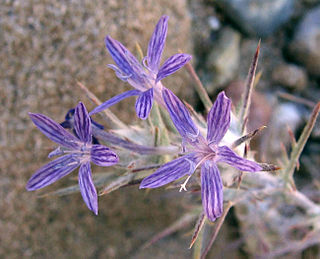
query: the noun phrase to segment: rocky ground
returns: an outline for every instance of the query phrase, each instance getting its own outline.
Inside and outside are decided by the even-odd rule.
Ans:
[[[148,40],[159,17],[164,13],[170,16],[168,35],[164,56],[168,57],[180,50],[193,54],[193,64],[212,98],[220,89],[225,89],[234,102],[238,101],[253,54],[261,37],[261,53],[258,69],[261,75],[254,97],[250,123],[252,129],[268,124],[268,129],[257,145],[261,156],[275,161],[281,149],[280,142],[288,143],[287,124],[298,134],[310,111],[310,107],[320,99],[320,0],[221,0],[211,1],[207,0],[115,1],[73,1],[3,1],[0,5],[0,148],[0,257],[13,258],[29,257],[44,258],[55,256],[61,258],[119,258],[129,255],[135,258],[150,258],[150,254],[158,258],[186,258],[192,254],[187,248],[191,233],[188,229],[164,240],[143,252],[137,249],[150,237],[173,222],[182,214],[186,204],[186,198],[173,192],[154,191],[149,196],[133,187],[99,198],[100,212],[99,218],[91,215],[83,203],[80,194],[63,197],[37,198],[36,193],[25,192],[25,183],[35,170],[47,161],[47,152],[54,146],[31,125],[27,112],[40,112],[62,121],[66,111],[80,100],[93,107],[76,85],[76,81],[80,81],[103,100],[130,87],[116,78],[105,65],[112,62],[104,47],[104,37],[109,34],[123,43],[134,52],[137,41],[145,52]],[[320,132],[318,124],[302,158],[302,168],[308,176],[313,177],[319,174],[314,168],[319,168]],[[181,71],[163,83],[201,110],[186,71]],[[231,258],[235,255],[223,246],[223,240],[229,238],[233,230],[232,225],[229,230],[225,229],[214,251]],[[132,119],[132,102],[125,101],[113,109],[124,120]],[[48,188],[49,191],[76,181],[76,173],[72,176]],[[279,92],[304,98],[301,102],[288,101],[283,94],[279,96]],[[237,256],[247,256],[242,250]]]

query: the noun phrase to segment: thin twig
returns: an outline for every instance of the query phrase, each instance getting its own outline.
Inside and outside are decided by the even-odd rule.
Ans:
[[[216,223],[211,237],[209,243],[206,248],[204,252],[202,253],[201,258],[201,259],[205,259],[205,258],[210,250],[219,232],[230,209],[234,204],[232,203],[234,202],[229,201],[224,211],[222,216],[218,219]]]
[[[140,145],[123,139],[115,135],[100,129],[96,127],[92,127],[93,133],[94,136],[104,141],[121,147],[143,155],[157,155],[170,154],[174,154],[178,152],[179,148],[174,146],[162,146],[156,147]]]
[[[203,243],[205,232],[206,231],[201,231],[196,239],[195,243],[193,247],[193,259],[200,259],[201,255],[201,254]],[[202,226],[203,227],[205,224],[202,225]],[[206,221],[203,222],[206,223]]]
[[[158,168],[162,165],[160,164],[152,164],[154,165],[150,165],[142,167],[136,168],[131,171],[132,173],[136,173],[142,171],[154,169]]]
[[[308,107],[313,108],[316,104],[316,103],[301,97],[298,97],[291,94],[278,91],[276,94],[280,97],[284,99],[285,99],[298,103],[302,104]]]
[[[255,76],[260,50],[260,45],[261,41],[260,39],[248,73],[246,83],[246,88],[245,86],[246,91],[244,95],[243,94],[242,105],[239,114],[240,125],[242,134],[246,133],[246,126],[248,121],[252,95],[253,90],[255,81]],[[237,188],[241,188],[240,187],[242,180],[243,172],[240,172],[239,177]],[[247,149],[249,144],[247,143],[246,142],[244,157],[248,156],[247,155]],[[250,141],[250,137],[249,139],[248,143]]]
[[[195,226],[194,232],[192,238],[189,248],[190,250],[197,239],[199,234],[200,233],[203,226],[205,222],[206,218],[204,212],[202,211],[199,216],[198,220]]]
[[[126,124],[124,123],[119,119],[109,110],[104,110],[103,112],[104,116],[103,117],[111,128],[127,128]],[[83,84],[82,83],[77,81],[77,85],[81,88],[80,89],[84,91],[87,96],[92,102],[98,106],[99,105],[102,103],[87,87]]]
[[[154,243],[163,238],[177,231],[185,226],[194,220],[197,216],[197,214],[191,213],[185,215],[184,216],[175,222],[173,224],[151,238],[150,240],[143,245],[141,249],[145,249],[147,248]]]

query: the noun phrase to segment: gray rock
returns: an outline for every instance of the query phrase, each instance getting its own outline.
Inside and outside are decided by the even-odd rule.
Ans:
[[[233,79],[238,70],[240,59],[240,41],[241,37],[239,33],[232,29],[227,27],[220,32],[219,36],[214,44],[211,52],[208,57],[206,67],[208,71],[212,77],[212,81],[206,87],[209,93],[213,93],[216,89],[218,87],[225,85]]]
[[[282,85],[288,88],[293,89],[299,91],[303,90],[307,85],[307,76],[306,71],[302,68],[298,66],[291,64],[282,64],[274,68],[272,75],[272,79],[274,83]]]
[[[290,44],[289,49],[292,57],[297,61],[305,66],[309,73],[317,77],[320,77],[320,5],[308,12],[296,29],[293,40]]]
[[[283,24],[288,21],[292,14],[293,13],[295,0],[216,0],[216,3],[221,7],[223,12],[238,26],[244,31],[250,35],[265,37],[271,34]]]

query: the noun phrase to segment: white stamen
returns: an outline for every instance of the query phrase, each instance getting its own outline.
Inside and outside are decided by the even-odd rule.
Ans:
[[[187,191],[186,186],[187,182],[188,182],[192,175],[189,175],[183,184],[182,183],[179,191],[180,193],[182,190]]]
[[[194,171],[206,160],[210,158],[211,155],[212,157],[212,154],[209,154],[207,155],[201,159],[195,167],[192,167],[192,171]],[[192,175],[193,174],[189,175],[183,184],[182,183],[179,191],[180,193],[182,190],[187,191],[186,186],[187,182],[188,182]],[[191,166],[192,165],[192,161],[189,160],[189,159],[185,159],[190,162]]]

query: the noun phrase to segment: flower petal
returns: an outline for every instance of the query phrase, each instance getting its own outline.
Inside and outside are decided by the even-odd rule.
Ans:
[[[220,146],[222,147],[218,147],[217,160],[219,162],[224,162],[242,171],[253,172],[261,171],[262,167],[255,162],[253,161],[248,160],[239,156],[227,146]]]
[[[229,127],[230,123],[230,117],[231,101],[225,94],[223,90],[217,97],[217,98],[214,104],[210,110],[207,117],[208,130],[207,135],[207,140],[211,143],[218,144],[224,136],[226,133]]]
[[[101,104],[92,110],[89,114],[90,116],[94,114],[98,113],[106,109],[123,100],[124,99],[128,98],[128,97],[140,95],[141,91],[137,90],[130,90],[115,96]]]
[[[144,120],[147,119],[153,104],[153,88],[150,88],[150,89],[140,94],[136,101],[135,107],[136,111],[138,117]]]
[[[101,145],[93,145],[91,149],[91,161],[95,164],[99,166],[110,166],[115,164],[118,163],[119,158],[118,157],[116,153],[115,153],[105,146]]]
[[[206,161],[201,168],[201,186],[202,200],[203,208],[207,217],[210,221],[214,221],[222,215],[223,209],[223,187],[221,178],[219,170],[216,164],[210,161]]]
[[[139,188],[155,188],[159,187],[176,180],[188,174],[190,175],[194,172],[196,165],[196,157],[194,153],[190,153],[190,154],[183,156],[165,164],[162,166],[152,174],[144,179],[141,183]]]
[[[167,32],[168,25],[168,21],[169,17],[167,16],[162,16],[158,22],[153,33],[148,45],[147,57],[148,65],[151,70],[155,72],[158,71],[160,63],[161,56],[164,48]]]
[[[121,71],[137,84],[144,84],[145,82],[145,77],[144,79],[145,72],[142,66],[139,62],[129,50],[124,47],[121,43],[113,39],[109,36],[107,36],[105,40],[106,46],[110,54],[117,65]]]
[[[157,82],[170,75],[171,74],[172,74],[184,66],[192,57],[191,55],[187,54],[175,54],[166,60],[159,70],[158,74],[157,75],[156,82]]]
[[[63,156],[56,159],[50,162],[39,169],[29,180],[26,186],[27,191],[31,191],[39,189],[49,185],[63,177],[71,172],[80,165],[77,159],[74,155],[70,154]]]
[[[79,171],[79,176],[78,181],[79,179],[79,185],[82,197],[88,208],[92,211],[97,215],[98,213],[98,201],[96,189],[93,183],[91,175],[91,169],[90,162],[86,162],[86,163],[81,164]]]
[[[165,88],[162,92],[164,101],[165,101],[168,111],[173,122],[176,128],[182,137],[189,140],[190,142],[194,142],[199,136],[200,134],[199,130],[192,120],[189,112],[185,106],[170,90],[166,89]]]
[[[82,102],[79,102],[79,103],[75,109],[74,118],[74,128],[80,140],[85,143],[91,143],[92,141],[92,135],[91,120],[89,116],[86,108]]]
[[[40,131],[45,135],[51,140],[65,147],[73,149],[77,148],[79,145],[79,140],[73,135],[66,130],[60,125],[48,117],[44,115],[41,114],[29,113],[30,118]]]

